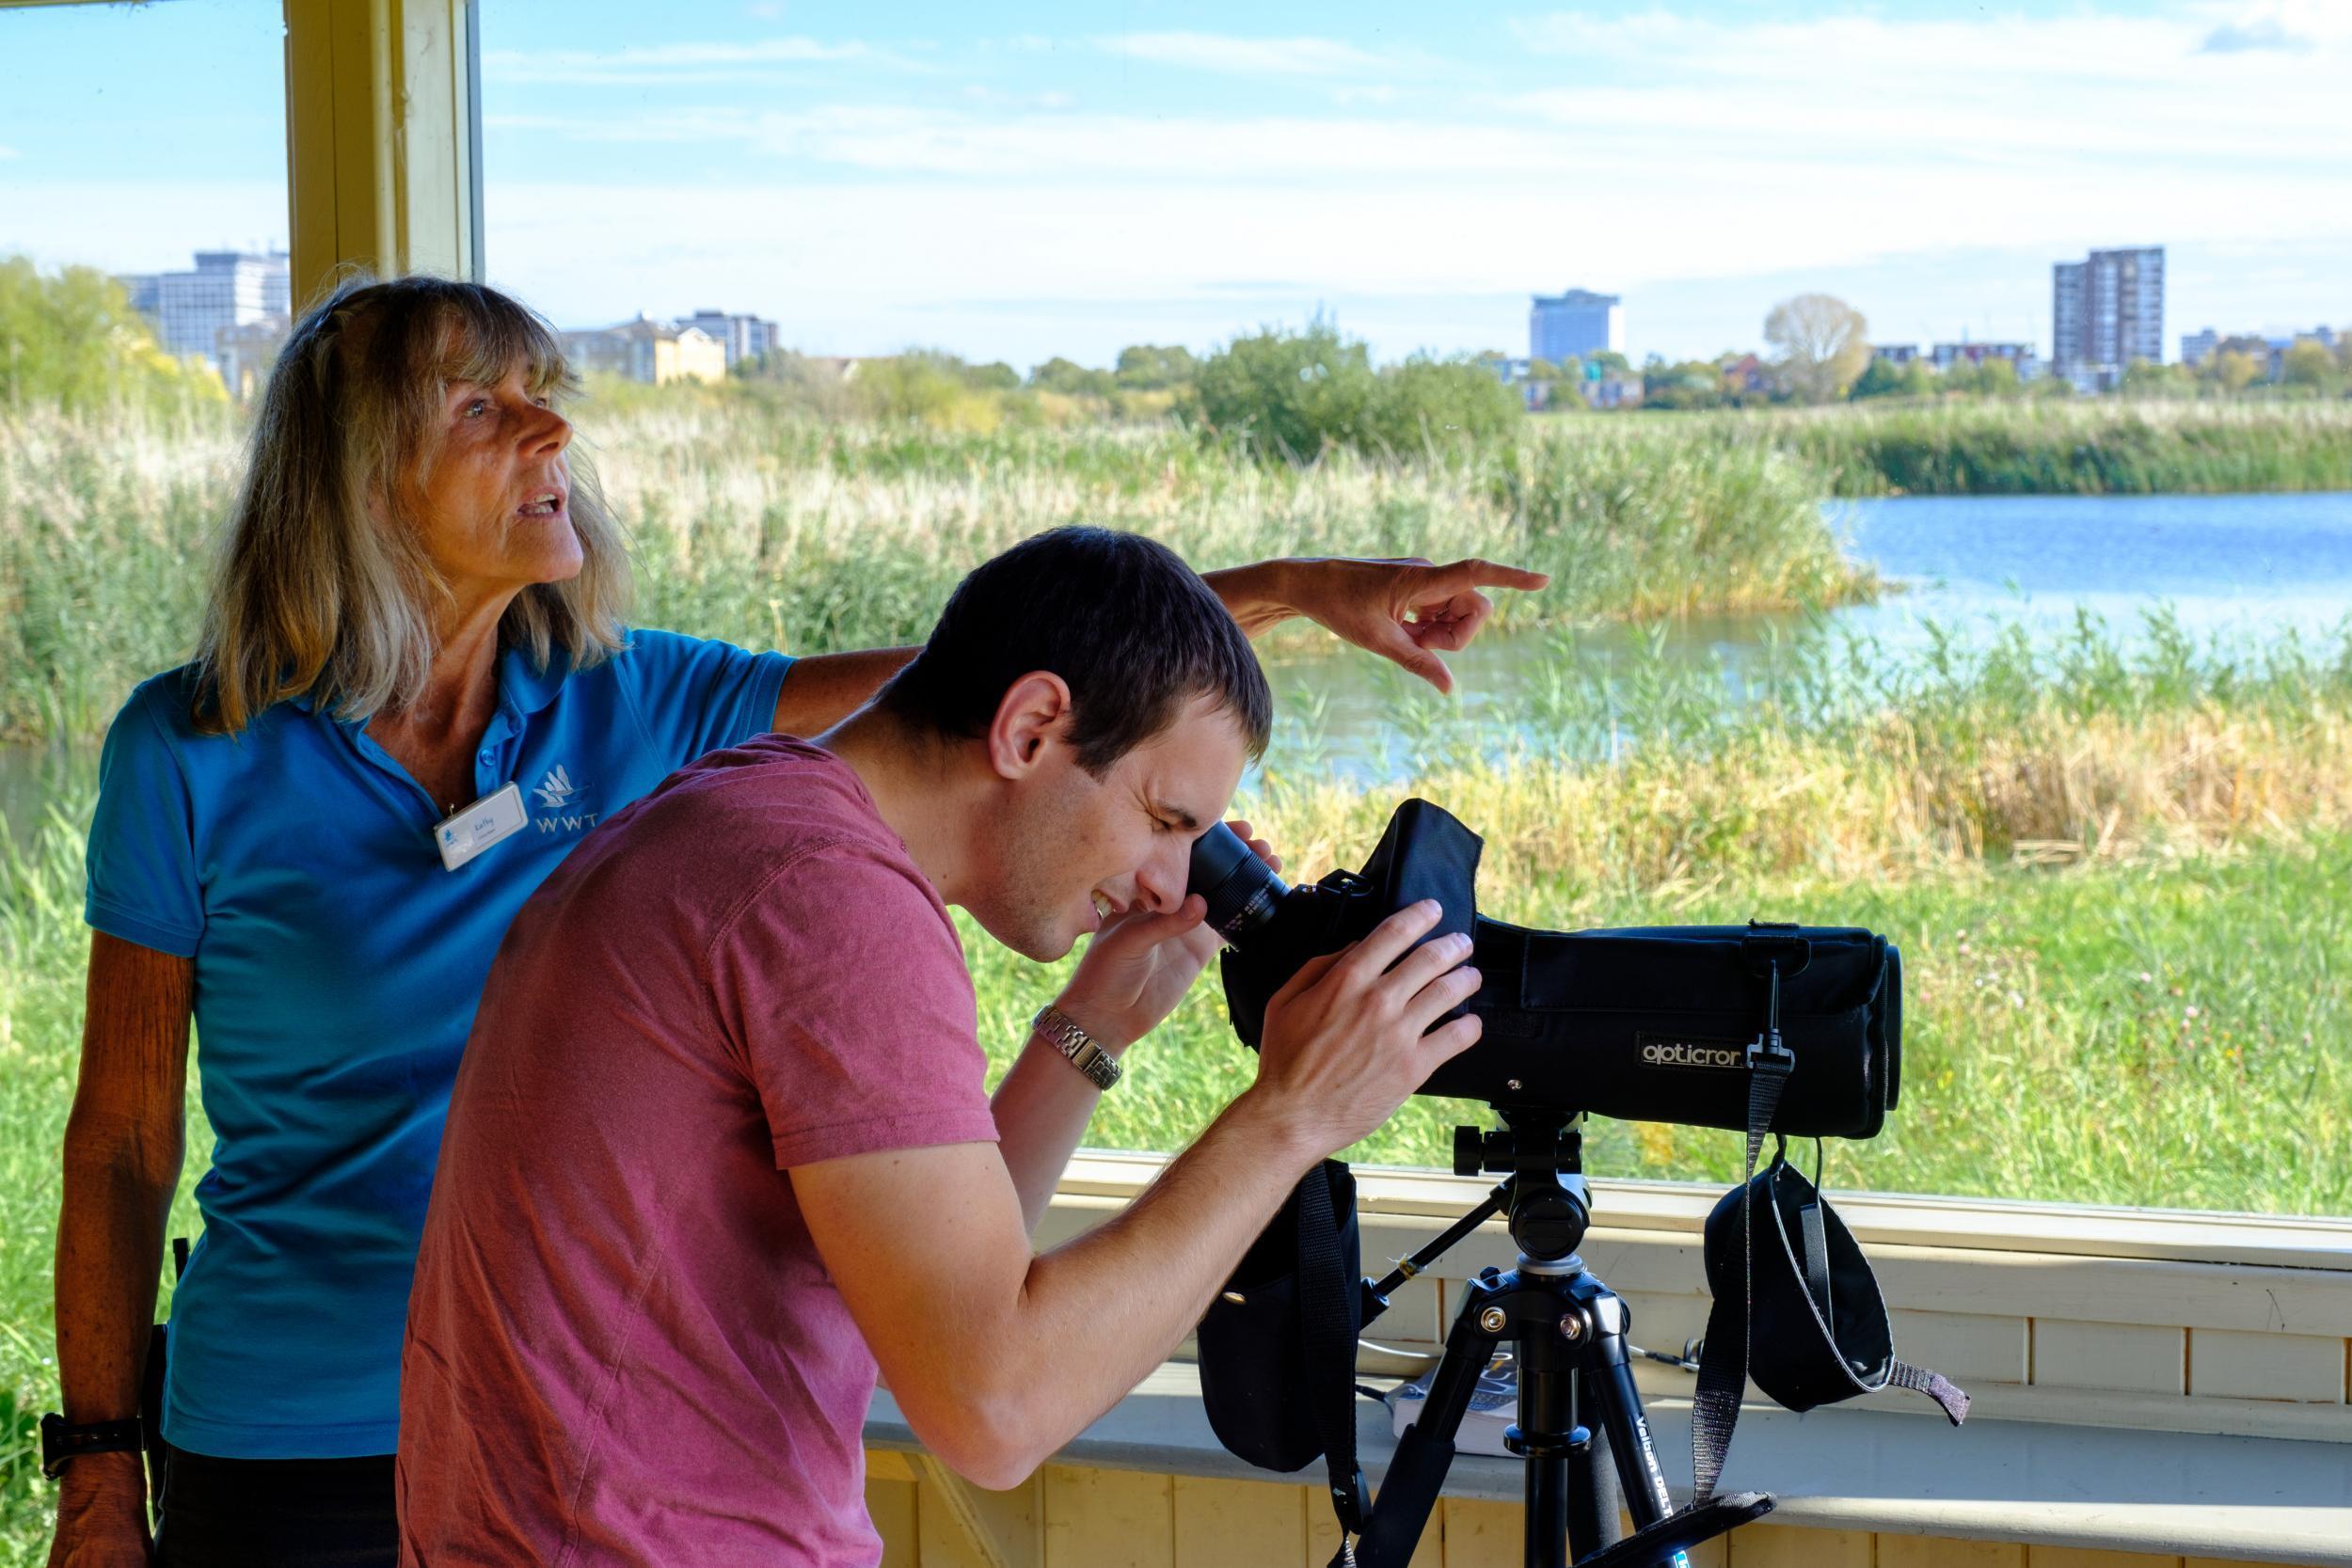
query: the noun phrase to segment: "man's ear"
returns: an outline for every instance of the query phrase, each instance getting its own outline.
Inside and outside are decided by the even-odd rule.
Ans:
[[[1012,683],[1002,697],[986,738],[991,765],[1003,779],[1015,780],[1028,775],[1051,745],[1062,741],[1073,708],[1071,691],[1059,675],[1041,671],[1026,673]]]

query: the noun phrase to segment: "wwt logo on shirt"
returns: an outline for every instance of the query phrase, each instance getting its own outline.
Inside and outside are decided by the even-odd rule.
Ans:
[[[583,786],[574,784],[561,764],[549,770],[533,791],[546,812],[564,815],[536,815],[532,820],[543,834],[564,832],[577,832],[595,826],[599,815],[592,812],[565,812],[583,792]]]

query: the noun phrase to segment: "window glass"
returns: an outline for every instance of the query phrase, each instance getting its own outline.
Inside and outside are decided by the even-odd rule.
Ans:
[[[47,1549],[56,1497],[32,1462],[32,1415],[57,1400],[50,1310],[60,1146],[79,1058],[89,933],[82,922],[83,845],[96,793],[98,739],[137,680],[188,659],[200,618],[205,553],[234,481],[246,399],[272,361],[288,322],[283,27],[278,7],[239,0],[176,0],[172,5],[0,8],[0,1228],[12,1242],[0,1255],[0,1406],[11,1412],[0,1452],[0,1559],[29,1561]],[[211,1136],[192,1092],[183,1183],[166,1234],[194,1238],[199,1230],[190,1193],[208,1166]]]
[[[1203,567],[1319,552],[1495,557],[1553,572],[1546,594],[1510,598],[1455,668],[1454,698],[1309,629],[1267,639],[1281,732],[1239,804],[1309,877],[1362,862],[1396,800],[1426,796],[1486,837],[1482,908],[1545,927],[1789,920],[1881,931],[1905,955],[1902,1100],[1878,1140],[1832,1148],[1837,1184],[2046,1199],[2352,1213],[2343,1106],[2352,1102],[2340,879],[2352,821],[2336,764],[2352,721],[2352,324],[2338,283],[2352,248],[2332,184],[2352,146],[2337,100],[2352,30],[2318,5],[1672,5],[1627,13],[1343,6],[872,10],[826,4],[699,8],[650,24],[638,7],[489,0],[483,16],[488,268],[563,325],[597,377],[592,431],[610,487],[645,533],[649,599],[673,626],[807,650],[917,639],[961,569],[1009,539],[1073,518],[1152,531]],[[1136,1055],[1092,1132],[1120,1148],[1176,1148],[1251,1075],[1211,982]],[[1589,1165],[1606,1175],[1725,1178],[1739,1138],[1661,1121],[1596,1121]],[[970,932],[986,1021],[1001,1060],[1055,981]],[[1416,1101],[1359,1155],[1435,1164],[1485,1107]]]

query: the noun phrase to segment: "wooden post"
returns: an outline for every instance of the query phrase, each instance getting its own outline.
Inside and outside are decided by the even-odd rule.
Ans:
[[[418,271],[478,279],[482,272],[475,0],[286,0],[286,91],[292,282],[296,311],[319,297],[350,267],[362,267],[381,277]]]

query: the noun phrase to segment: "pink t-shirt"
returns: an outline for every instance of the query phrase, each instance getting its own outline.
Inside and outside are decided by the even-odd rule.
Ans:
[[[403,1370],[398,1488],[404,1565],[628,1564],[873,1565],[882,1550],[864,1506],[862,1433],[877,1369],[805,1229],[787,1172],[803,1164],[888,1148],[994,1140],[969,975],[946,910],[849,767],[803,743],[772,735],[701,759],[587,836],[524,907],[501,947],[456,1079],[413,1289]]]

